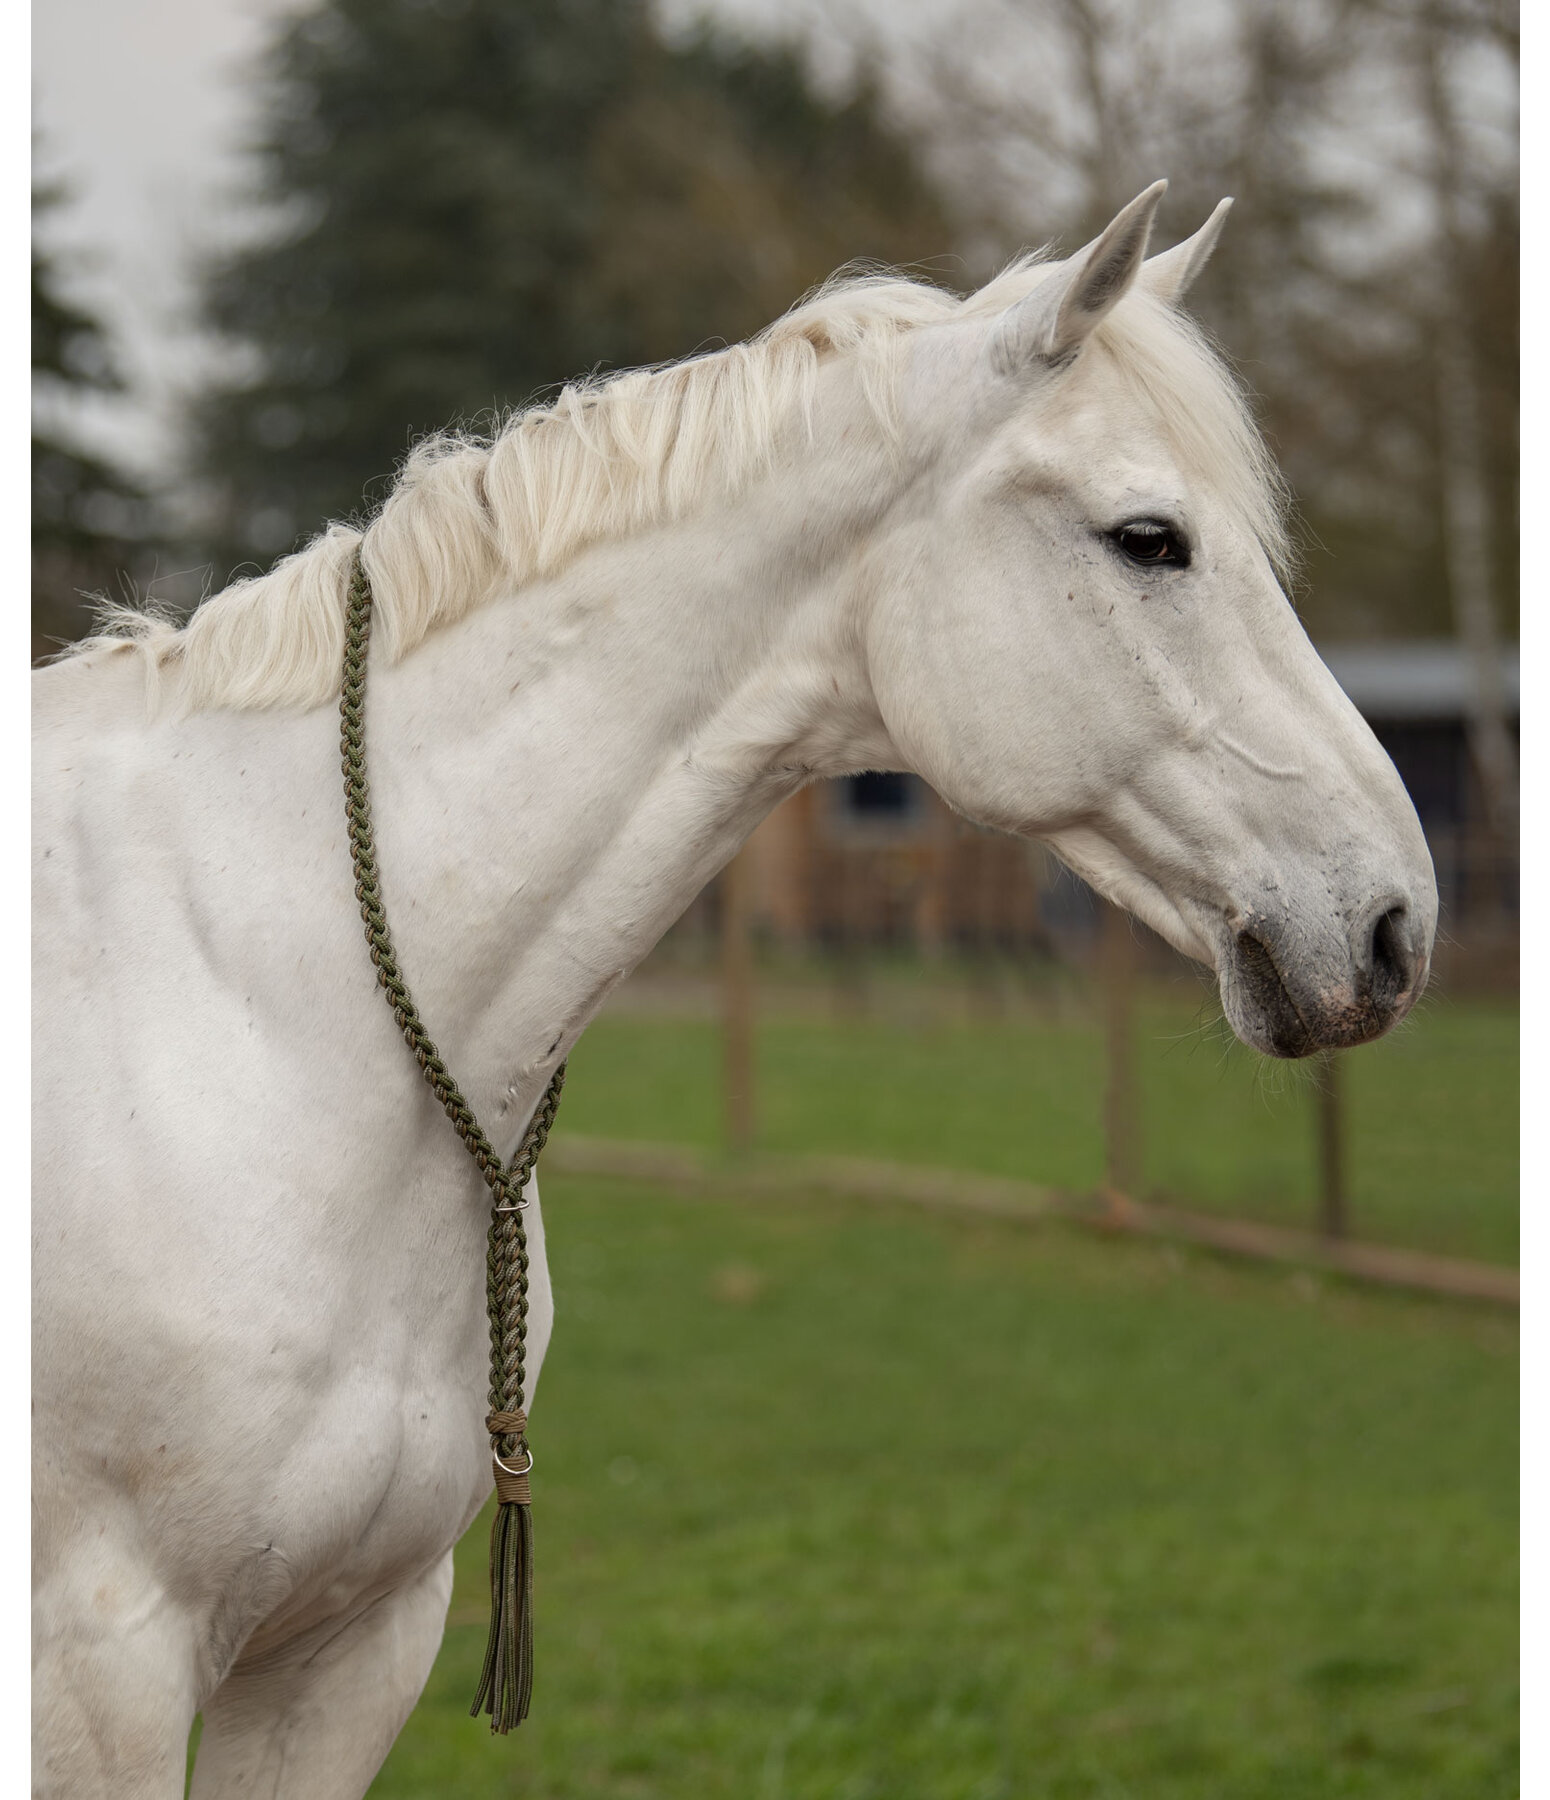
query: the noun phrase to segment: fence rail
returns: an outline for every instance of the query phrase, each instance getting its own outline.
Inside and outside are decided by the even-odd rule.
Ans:
[[[561,1133],[555,1136],[546,1155],[546,1172],[643,1181],[706,1194],[760,1199],[801,1192],[978,1214],[1026,1223],[1057,1218],[1100,1232],[1178,1242],[1223,1255],[1316,1270],[1367,1283],[1516,1308],[1519,1303],[1519,1273],[1503,1267],[1315,1235],[1246,1221],[1219,1218],[1107,1194],[1081,1195],[1016,1180],[849,1158],[781,1156],[763,1152],[729,1161],[686,1146],[599,1139]]]

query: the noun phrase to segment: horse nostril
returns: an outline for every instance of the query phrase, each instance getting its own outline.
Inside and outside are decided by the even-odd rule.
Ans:
[[[1373,997],[1381,1003],[1393,1003],[1410,987],[1414,970],[1414,956],[1402,930],[1407,908],[1401,903],[1386,910],[1374,921],[1366,949],[1365,968]]]

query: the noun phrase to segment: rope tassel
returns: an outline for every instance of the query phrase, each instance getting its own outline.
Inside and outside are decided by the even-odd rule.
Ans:
[[[473,1717],[489,1712],[492,1733],[504,1734],[527,1717],[531,1697],[533,1648],[532,1613],[532,1534],[530,1505],[502,1505],[498,1509],[492,1531],[490,1564],[492,1607],[490,1630],[479,1688],[470,1712]]]
[[[531,1695],[533,1652],[532,1601],[532,1533],[529,1479],[532,1457],[524,1442],[525,1416],[520,1410],[490,1413],[486,1420],[494,1441],[515,1436],[518,1445],[510,1465],[495,1448],[493,1461],[498,1507],[492,1528],[490,1554],[491,1622],[482,1672],[470,1716],[490,1713],[492,1732],[504,1734],[527,1717]]]

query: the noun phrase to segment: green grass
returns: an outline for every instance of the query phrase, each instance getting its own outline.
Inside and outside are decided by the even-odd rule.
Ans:
[[[483,1646],[487,1520],[463,1541],[448,1636],[425,1695],[372,1793],[379,1800],[509,1796],[541,1800],[1225,1800],[1490,1800],[1515,1794],[1515,1325],[1505,1316],[1201,1260],[1158,1245],[809,1200],[727,1204],[553,1175],[544,1190],[560,1320],[535,1411],[539,1662],[533,1719],[504,1742],[465,1716]],[[576,1112],[593,1107],[604,1062],[633,1040],[618,1028],[577,1065]],[[931,1146],[932,1123],[872,1102],[858,1116]],[[1052,1071],[1033,1084],[1008,1072],[998,1094],[1064,1093]],[[925,1053],[895,1060],[916,1084],[928,1080]],[[690,1055],[650,1081],[688,1079]],[[645,1133],[646,1113],[612,1128]],[[793,1129],[772,1105],[771,1133]]]
[[[1100,1030],[1082,1011],[940,1023],[918,1016],[816,1020],[779,1014],[780,989],[771,984],[758,1033],[758,1138],[765,1150],[859,1155],[1009,1175],[1079,1190],[1092,1189],[1102,1175],[1103,1054]],[[1343,1058],[1352,1235],[1445,1254],[1513,1262],[1517,1254],[1517,1009],[1509,1003],[1430,1003],[1391,1037]],[[1149,990],[1137,1023],[1146,1189],[1179,1205],[1311,1228],[1315,1206],[1314,1126],[1310,1067],[1271,1063],[1232,1041],[1194,984]],[[560,1130],[715,1146],[720,1140],[719,1036],[709,1019],[611,1014],[593,1024],[573,1057]]]

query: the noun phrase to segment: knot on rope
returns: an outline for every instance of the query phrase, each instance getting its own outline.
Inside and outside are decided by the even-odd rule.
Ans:
[[[514,1468],[503,1461],[497,1443],[498,1439],[506,1437],[524,1438],[527,1422],[525,1411],[520,1408],[508,1409],[492,1409],[486,1416],[486,1426],[492,1441],[492,1469],[497,1497],[500,1504],[531,1505],[529,1476],[532,1466],[532,1453],[521,1441],[514,1455],[519,1467]]]
[[[531,1493],[528,1469],[515,1474],[496,1459],[492,1457],[492,1469],[497,1500],[500,1505],[514,1505],[526,1507],[531,1505]]]
[[[490,1471],[495,1477],[495,1496],[503,1507],[531,1507],[534,1499],[526,1479],[533,1470],[533,1451],[527,1450],[527,1441],[522,1434],[527,1426],[527,1415],[519,1407],[513,1411],[493,1411],[484,1421],[490,1428]],[[514,1460],[508,1463],[500,1455],[500,1437],[509,1435],[517,1437],[517,1450],[506,1453]]]

